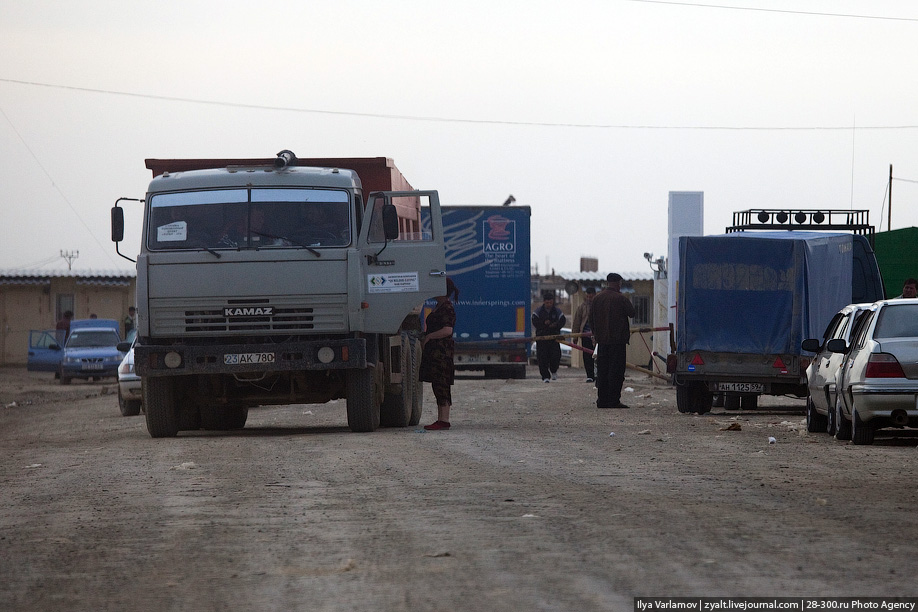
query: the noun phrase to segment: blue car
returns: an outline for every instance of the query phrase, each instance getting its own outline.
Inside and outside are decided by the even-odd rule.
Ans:
[[[118,322],[111,319],[72,320],[70,334],[61,352],[59,378],[62,385],[70,384],[73,378],[91,379],[105,377],[117,377],[118,368],[125,355],[117,346],[121,341]]]
[[[29,346],[27,362],[27,371],[42,372],[52,372],[59,373],[65,332],[61,330],[50,329],[52,330],[31,330],[29,334]]]

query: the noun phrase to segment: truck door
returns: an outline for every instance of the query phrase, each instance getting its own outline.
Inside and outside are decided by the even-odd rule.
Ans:
[[[404,318],[427,299],[445,293],[445,254],[439,201],[437,191],[411,191],[407,192],[375,192],[370,195],[358,243],[358,251],[362,302],[359,310],[362,323],[359,327],[364,332],[395,334]],[[383,220],[383,209],[386,204],[394,205],[398,214],[398,238],[386,241]],[[421,215],[430,215],[430,231],[421,228]]]

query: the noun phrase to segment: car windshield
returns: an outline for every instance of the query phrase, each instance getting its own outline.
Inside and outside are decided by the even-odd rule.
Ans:
[[[349,245],[351,240],[349,195],[346,191],[329,189],[251,188],[156,194],[151,198],[148,243],[150,250],[201,249],[244,249],[337,247]]]
[[[874,332],[874,338],[889,338],[918,337],[918,304],[887,304],[881,311]]]
[[[114,331],[108,330],[82,330],[72,332],[67,342],[67,348],[111,347],[114,347],[119,341],[119,337]]]

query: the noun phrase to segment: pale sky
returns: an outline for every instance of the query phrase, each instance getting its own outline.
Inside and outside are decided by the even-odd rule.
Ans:
[[[148,157],[270,157],[283,148],[303,157],[391,157],[414,188],[439,190],[442,204],[501,204],[510,194],[532,209],[532,261],[541,271],[577,272],[581,255],[598,257],[601,271],[649,272],[643,252],[665,255],[669,191],[704,191],[706,233],[722,233],[736,211],[757,208],[867,209],[877,229],[888,230],[886,192],[890,163],[893,167],[892,229],[918,225],[918,3],[906,0],[721,0],[705,3],[610,0],[555,2],[535,0],[398,1],[218,1],[0,0],[0,269],[66,270],[60,251],[79,252],[74,270],[133,269],[133,264],[117,256],[110,238],[109,210],[119,196],[142,198],[151,177],[143,162]],[[129,205],[125,254],[139,251],[140,209]]]

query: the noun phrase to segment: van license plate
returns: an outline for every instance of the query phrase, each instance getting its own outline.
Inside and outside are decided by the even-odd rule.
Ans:
[[[245,353],[241,354],[224,354],[224,365],[230,365],[261,364],[271,363],[275,363],[275,353]]]
[[[733,392],[737,392],[760,393],[764,392],[764,384],[760,383],[717,383],[717,391]]]

